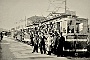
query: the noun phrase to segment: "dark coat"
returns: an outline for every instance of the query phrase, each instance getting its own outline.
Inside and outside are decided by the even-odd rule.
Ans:
[[[63,50],[65,39],[62,35],[59,40],[58,38],[59,41],[58,42],[57,53],[58,56],[63,55]]]

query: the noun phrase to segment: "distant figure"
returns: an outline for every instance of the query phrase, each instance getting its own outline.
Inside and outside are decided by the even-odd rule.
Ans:
[[[1,32],[0,36],[1,34],[1,41],[3,38],[3,33]]]
[[[62,31],[61,34],[61,36],[58,43],[57,52],[57,57],[62,56],[63,56],[64,52],[63,54],[63,50],[65,39],[62,35]]]
[[[20,37],[20,41],[22,41],[22,28],[21,30]]]

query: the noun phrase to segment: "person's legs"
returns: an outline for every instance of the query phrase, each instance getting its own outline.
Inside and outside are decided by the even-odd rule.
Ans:
[[[41,54],[43,54],[42,47],[42,45],[40,45],[40,50]]]
[[[2,37],[1,35],[1,39],[2,41]]]
[[[43,44],[44,55],[45,54],[46,54],[45,44]]]
[[[60,49],[61,48],[57,47],[57,57],[61,56],[60,55]]]
[[[38,43],[36,46],[36,51],[38,54]]]
[[[32,53],[36,52],[35,51],[36,47],[34,44],[33,52]]]
[[[57,48],[55,44],[53,50],[55,51],[53,52],[56,56],[57,54],[57,49],[55,48]]]
[[[57,52],[57,56],[60,57],[58,56],[63,56],[63,48],[59,46],[58,45]]]

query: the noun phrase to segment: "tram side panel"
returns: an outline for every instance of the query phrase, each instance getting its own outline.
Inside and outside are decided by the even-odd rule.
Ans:
[[[75,20],[66,20],[68,21],[63,20],[62,22],[61,20],[60,27],[60,31],[63,32],[63,37],[64,35],[65,39],[64,51],[68,52],[72,52],[77,53],[87,52],[87,43],[88,39],[86,38],[88,38],[87,31],[87,23],[88,25],[87,20],[80,20],[79,22]],[[76,37],[77,34],[77,39]]]

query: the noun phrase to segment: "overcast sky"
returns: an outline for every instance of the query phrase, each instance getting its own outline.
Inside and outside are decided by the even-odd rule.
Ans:
[[[53,8],[56,8],[53,6],[59,6],[63,7],[62,9],[59,9],[59,12],[63,10],[64,11],[64,4],[59,5],[61,4],[56,4],[58,2],[59,3],[60,2],[61,3],[61,0],[7,0],[0,0],[0,28],[2,28],[2,27],[6,29],[9,29],[15,26],[15,22],[17,22],[21,20],[21,19],[25,19],[25,15],[27,19],[28,17],[29,19],[29,17],[37,15],[41,16],[44,15],[42,16],[46,16],[51,12],[46,12],[49,11],[53,11]],[[69,9],[70,10],[76,11],[76,13],[79,17],[88,18],[90,21],[90,0],[67,0],[67,6]],[[50,4],[50,3],[50,1],[51,1],[51,3],[54,3],[52,4]]]

